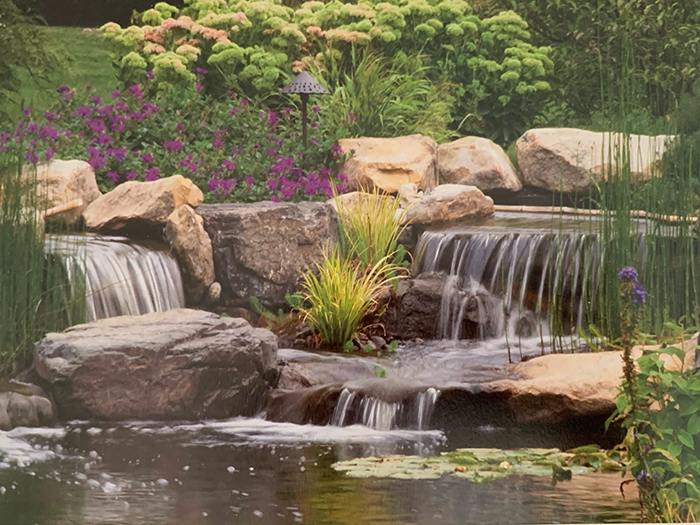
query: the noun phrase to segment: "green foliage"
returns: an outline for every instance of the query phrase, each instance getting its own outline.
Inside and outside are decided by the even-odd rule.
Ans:
[[[430,136],[439,142],[445,142],[451,135],[449,128],[452,119],[450,111],[454,99],[450,93],[452,86],[445,82],[430,80],[430,68],[424,64],[426,58],[419,55],[408,56],[401,51],[389,59],[376,52],[361,53],[362,58],[356,60],[357,53],[352,53],[352,68],[334,83],[327,70],[319,69],[314,73],[326,86],[338,85],[329,97],[321,97],[320,102],[326,121],[330,127],[347,129],[347,136],[392,137],[419,133]]]
[[[647,519],[658,522],[693,522],[700,514],[700,457],[698,453],[700,445],[700,407],[696,401],[700,390],[700,370],[684,368],[685,351],[676,345],[646,352],[636,361],[639,370],[635,380],[635,396],[631,398],[626,390],[621,390],[617,403],[618,413],[623,419],[628,432],[626,441],[632,474],[636,477]],[[672,356],[673,362],[681,364],[680,369],[669,369],[663,357]]]
[[[57,68],[59,64],[59,58],[57,54],[50,50],[49,43],[43,28],[37,25],[39,21],[24,14],[18,9],[12,0],[0,0],[0,67],[0,120],[8,117],[8,107],[13,95],[20,90],[20,70],[24,71],[34,81],[44,78],[46,74]]]
[[[512,8],[528,23],[535,36],[535,40],[551,47],[551,56],[556,66],[551,80],[554,90],[562,105],[576,116],[586,119],[592,110],[601,109],[605,103],[601,98],[601,82],[612,85],[627,77],[643,86],[647,106],[652,107],[655,115],[665,115],[676,106],[679,94],[686,92],[700,76],[696,58],[700,49],[700,13],[694,4],[672,0],[635,0],[620,2],[605,0],[594,0],[583,2],[575,0],[497,0],[496,4],[501,8]],[[626,71],[622,67],[631,51],[634,66]]]
[[[384,257],[371,267],[365,269],[353,260],[343,255],[337,247],[324,254],[323,261],[317,265],[317,274],[308,270],[301,279],[305,304],[301,310],[306,321],[321,337],[328,346],[342,349],[346,343],[352,340],[363,318],[373,310],[381,294],[390,282],[386,274],[394,270]]]

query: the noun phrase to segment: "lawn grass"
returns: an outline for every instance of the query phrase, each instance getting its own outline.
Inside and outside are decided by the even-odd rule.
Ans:
[[[56,99],[55,89],[63,84],[81,91],[88,84],[92,84],[97,95],[107,99],[117,84],[116,72],[112,65],[107,44],[95,29],[85,33],[82,28],[64,27],[46,27],[47,38],[52,48],[62,54],[63,60],[61,67],[46,79],[36,81],[25,71],[20,71],[21,85],[19,92],[11,96],[12,100],[6,112],[14,119],[19,116],[24,107],[30,107],[40,111],[47,109]]]

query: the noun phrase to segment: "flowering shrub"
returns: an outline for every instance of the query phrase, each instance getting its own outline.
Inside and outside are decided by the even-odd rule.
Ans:
[[[344,160],[334,138],[323,131],[321,114],[313,111],[310,117],[310,142],[305,151],[301,146],[299,118],[290,107],[275,111],[256,108],[248,99],[230,95],[218,100],[205,99],[196,89],[173,90],[150,100],[144,96],[144,87],[136,84],[123,91],[115,91],[107,102],[92,95],[89,89],[80,95],[65,86],[58,88],[58,101],[42,115],[35,115],[29,108],[11,132],[0,132],[0,152],[19,146],[24,147],[26,163],[35,163],[57,158],[86,160],[94,167],[101,190],[108,190],[127,180],[153,181],[165,176],[181,174],[191,179],[201,188],[208,202],[273,200],[303,200],[330,198],[334,184],[340,192],[345,191],[343,175],[334,172],[335,165]]]
[[[548,48],[532,46],[526,24],[515,12],[509,11],[481,20],[464,0],[391,0],[384,2],[361,0],[355,5],[334,0],[329,2],[309,1],[295,10],[270,0],[255,1],[190,0],[182,11],[162,2],[140,16],[141,25],[123,29],[112,22],[102,27],[103,33],[115,46],[123,80],[138,83],[152,70],[155,88],[199,83],[206,92],[217,94],[223,86],[254,98],[263,99],[278,92],[294,71],[316,68],[325,69],[331,91],[344,83],[345,75],[353,70],[353,54],[366,49],[392,58],[397,53],[424,54],[434,67],[432,80],[444,80],[458,84],[458,103],[453,106],[453,118],[465,131],[478,132],[503,142],[522,132],[542,108],[550,88],[547,79],[553,68]],[[208,69],[212,73],[204,79],[197,79],[196,68]]]

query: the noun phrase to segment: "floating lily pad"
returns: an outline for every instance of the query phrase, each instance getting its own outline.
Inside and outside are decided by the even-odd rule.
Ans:
[[[432,479],[448,476],[466,479],[479,483],[515,474],[548,477],[552,477],[554,482],[570,479],[570,475],[579,475],[599,471],[609,471],[624,470],[624,465],[599,448],[589,448],[583,447],[570,452],[563,452],[557,449],[524,449],[512,450],[490,449],[459,449],[433,457],[392,455],[354,459],[333,464],[334,469],[353,477],[377,477],[399,479]]]

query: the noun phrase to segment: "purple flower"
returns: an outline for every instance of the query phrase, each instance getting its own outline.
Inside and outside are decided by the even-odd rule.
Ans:
[[[107,134],[100,134],[95,140],[95,142],[99,145],[105,146],[110,144],[113,140],[113,137]]]
[[[107,149],[106,154],[112,157],[115,161],[120,162],[125,160],[127,151],[128,151],[128,147],[122,147],[120,148],[111,148]]]
[[[310,140],[312,144],[316,145],[320,144],[320,140],[317,138],[312,136],[311,138],[310,136]]]
[[[352,113],[348,113],[348,117],[352,122],[356,122],[357,121],[357,117],[353,114]]]
[[[136,171],[130,170],[132,171],[127,172],[125,176],[126,179],[128,180],[132,180],[138,177],[138,173]]]
[[[212,146],[216,148],[220,148],[223,146],[223,142],[222,139],[218,138],[211,142]]]
[[[37,123],[32,122],[28,124],[26,129],[28,133],[30,133],[34,134],[38,132],[39,128]]]
[[[44,112],[44,116],[46,120],[50,122],[54,121],[57,117],[53,112],[47,110],[47,111]]]
[[[239,104],[242,106],[244,106],[248,104],[250,99],[244,98],[242,99],[241,99]]]
[[[176,128],[182,133],[186,132],[185,131],[184,125],[181,123],[177,123]]]
[[[248,176],[244,178],[243,182],[246,184],[252,189],[255,183],[255,181],[254,177],[250,176]]]
[[[269,200],[272,202],[277,203],[281,202],[281,198],[278,196],[274,196]]]
[[[224,160],[222,163],[222,168],[223,168],[229,171],[233,171],[235,169],[235,165],[233,161],[231,160]]]
[[[228,114],[230,115],[234,115],[238,113],[239,112],[239,108],[235,108],[235,107],[230,110],[229,110]]]
[[[337,143],[335,143],[331,145],[331,148],[333,152],[336,156],[340,156],[342,154],[342,150],[341,146]]]
[[[182,142],[175,140],[177,141],[166,141],[163,145],[165,148],[174,151],[178,151],[182,150],[183,146]]]
[[[93,132],[97,134],[106,131],[106,126],[104,120],[97,118],[99,119],[94,119],[86,121],[85,120],[85,124],[93,130]]]
[[[100,156],[96,156],[89,159],[88,162],[94,169],[98,169],[103,168],[106,164],[106,162],[104,158]]]
[[[154,72],[151,70],[146,72],[146,75],[149,80],[153,80],[154,76]]]
[[[29,162],[33,164],[37,164],[39,160],[38,156],[33,152],[32,153],[31,151],[26,153],[25,157],[25,161]]]
[[[117,184],[119,180],[119,175],[117,172],[113,171],[108,171],[106,174],[107,177],[113,180],[114,183]]]
[[[119,98],[121,95],[120,91],[116,90],[111,93],[111,97],[117,99],[115,98]]]
[[[273,156],[276,155],[276,150],[273,148],[268,148],[267,152],[269,156]]]
[[[315,112],[315,113],[319,113],[321,110],[322,109],[318,106],[316,105],[311,107],[311,110]]]
[[[137,112],[133,112],[135,113],[129,113],[127,116],[130,118],[142,121],[145,119],[145,115],[143,113]]]
[[[271,178],[266,181],[266,187],[268,191],[275,191],[277,190],[279,185],[279,181],[277,179]]]
[[[195,82],[195,87],[196,91],[200,91],[202,88],[203,87],[201,83],[199,82]]]
[[[647,292],[641,284],[637,284],[635,288],[631,293],[631,297],[634,304],[641,304],[645,303]]]
[[[154,167],[148,169],[144,175],[145,181],[149,182],[150,181],[154,181],[159,179],[160,177],[160,172],[158,168]]]
[[[196,67],[194,71],[195,71],[195,73],[203,75],[207,75],[208,71],[207,70],[200,67]]]
[[[30,107],[28,107],[23,110],[23,115],[27,116],[31,114],[32,110],[32,108]]]
[[[92,96],[94,97],[90,97],[89,102],[93,103],[98,105],[103,103],[103,101],[101,97],[97,96]]]
[[[106,105],[95,110],[98,115],[102,117],[109,116],[113,113],[112,112],[113,107],[110,103],[110,105]]]
[[[138,84],[134,84],[126,90],[136,98],[139,99],[143,97],[143,93],[139,85]]]
[[[269,111],[267,116],[268,120],[268,122],[273,129],[274,129],[277,123],[278,123],[278,119],[277,114],[273,111]]]
[[[93,109],[87,106],[80,106],[72,115],[73,118],[84,118],[88,116],[92,113]]]
[[[629,266],[622,269],[618,274],[618,279],[635,283],[636,285],[638,282],[638,275],[637,270],[633,267]]]
[[[53,140],[58,140],[58,130],[52,127],[48,126],[42,126],[42,127],[39,133],[39,138],[44,139],[49,138]]]
[[[152,163],[154,159],[153,158],[151,154],[145,153],[146,154],[142,154],[141,157],[142,161],[146,163]]]
[[[63,85],[56,89],[57,94],[58,93],[61,94],[65,93],[70,92],[70,88],[68,86],[64,85]]]

